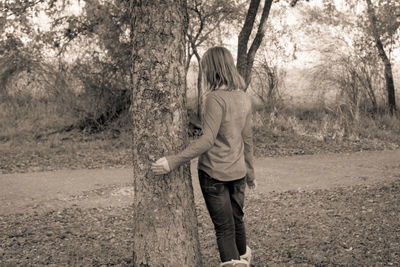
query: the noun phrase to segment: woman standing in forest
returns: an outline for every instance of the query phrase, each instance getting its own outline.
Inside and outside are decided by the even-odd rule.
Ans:
[[[251,250],[246,244],[246,236],[243,218],[244,214],[243,209],[246,183],[250,189],[255,188],[255,179],[253,163],[253,148],[251,120],[253,107],[252,98],[242,90],[245,86],[244,82],[236,68],[231,54],[225,47],[213,47],[206,51],[201,61],[201,67],[207,88],[210,91],[205,100],[205,112],[203,118],[203,135],[192,143],[184,150],[176,155],[172,155],[161,158],[152,164],[152,169],[155,174],[166,174],[181,164],[199,156],[198,167],[199,181],[206,205],[215,228],[220,258],[222,262],[220,266],[250,266],[251,256]]]

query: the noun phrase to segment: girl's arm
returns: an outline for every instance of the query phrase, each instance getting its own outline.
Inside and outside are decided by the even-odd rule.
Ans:
[[[252,123],[252,112],[250,112],[247,117],[245,126],[243,130],[242,134],[244,145],[244,154],[247,171],[247,183],[250,188],[254,188],[255,186],[255,177],[254,166],[253,149],[254,151],[253,144]]]
[[[170,171],[174,169],[183,163],[189,161],[194,158],[202,154],[208,150],[213,146],[221,124],[223,113],[223,108],[222,103],[212,94],[207,97],[205,104],[205,113],[203,121],[204,121],[202,131],[203,131],[203,135],[193,142],[184,150],[176,155],[167,156],[166,159],[168,163]]]

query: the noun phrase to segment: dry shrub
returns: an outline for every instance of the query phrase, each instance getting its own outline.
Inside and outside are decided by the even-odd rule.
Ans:
[[[73,123],[73,118],[71,114],[67,112],[62,108],[64,105],[49,101],[46,99],[37,99],[28,94],[16,94],[18,95],[8,96],[3,103],[0,104],[0,138],[6,140],[15,137],[31,137],[47,131],[58,129],[66,125]]]
[[[294,135],[311,137],[321,141],[331,140],[339,143],[345,140],[358,141],[363,138],[376,139],[384,140],[395,143],[400,143],[400,115],[391,116],[388,112],[374,113],[362,112],[357,115],[359,119],[355,119],[355,115],[351,107],[341,103],[336,103],[329,105],[317,105],[313,107],[282,107],[280,108],[274,107],[273,111],[267,110],[260,111],[255,117],[259,123],[256,127],[261,128],[265,131],[270,131],[277,135]]]
[[[74,75],[80,82],[82,89],[75,101],[74,110],[75,116],[79,122],[79,128],[89,130],[103,130],[110,124],[119,119],[127,113],[131,102],[131,93],[129,76],[113,63],[103,62],[94,58],[90,64],[76,64],[73,71]]]
[[[117,128],[129,125],[130,118],[126,116],[131,100],[130,91],[128,87],[128,78],[114,69],[112,64],[97,64],[97,72],[93,72],[93,66],[82,64],[74,67],[62,66],[52,69],[47,66],[41,67],[38,77],[32,77],[33,73],[23,72],[12,78],[16,81],[2,91],[0,106],[0,138],[5,140],[19,136],[37,136],[66,129],[77,128],[81,130],[103,130],[110,125]],[[42,76],[39,82],[32,85],[31,80]]]
[[[269,64],[268,65],[268,61],[265,57],[263,60],[258,61],[256,66],[253,69],[252,79],[248,91],[250,94],[255,95],[262,99],[265,103],[265,109],[268,109],[270,111],[279,107],[282,103],[282,97],[280,93],[281,89],[285,87],[284,80],[286,73],[284,70],[278,68],[278,66],[273,66]]]

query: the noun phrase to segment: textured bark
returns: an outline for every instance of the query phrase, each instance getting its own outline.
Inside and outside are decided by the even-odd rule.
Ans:
[[[198,63],[199,68],[197,82],[197,115],[199,120],[203,119],[201,118],[203,110],[202,105],[203,104],[202,97],[202,79],[201,60],[200,56],[197,51],[195,51],[195,55]]]
[[[259,6],[261,0],[251,0],[246,17],[245,21],[238,38],[237,64],[237,68],[239,72],[245,80],[245,75],[247,71],[247,56],[248,44],[250,36],[252,31]]]
[[[386,55],[386,53],[384,52],[382,44],[381,45],[383,53],[382,52],[380,53],[382,61],[384,62],[385,70],[385,74],[386,88],[388,96],[388,106],[391,113],[393,114],[396,109],[395,89],[392,71],[392,67],[390,61]]]
[[[186,0],[174,1],[137,1],[131,0],[130,13],[131,19],[132,57],[132,67],[131,71],[133,95],[131,109],[133,128],[134,221],[133,266],[201,266],[197,228],[197,220],[194,203],[193,188],[191,183],[189,163],[166,175],[156,176],[149,169],[151,162],[162,156],[176,152],[184,148],[187,143],[187,119],[185,107],[186,90],[185,67],[185,25],[187,25]]]
[[[372,5],[371,0],[366,0],[368,8],[368,12],[369,18],[371,25],[372,32],[376,47],[378,51],[378,54],[382,61],[384,65],[384,75],[386,83],[386,87],[388,98],[388,105],[389,109],[392,114],[396,110],[395,91],[394,82],[393,78],[391,62],[387,56],[385,51],[377,29],[377,21],[375,13]]]
[[[247,49],[252,29],[253,29],[255,20],[260,2],[260,0],[252,0],[249,7],[245,22],[239,35],[238,41],[238,45],[237,66],[239,72],[245,80],[246,84],[246,88],[250,84],[251,80],[251,72],[254,62],[255,57],[258,50],[264,37],[266,28],[266,24],[269,14],[273,0],[265,0],[263,10],[258,27],[256,35],[249,49]]]

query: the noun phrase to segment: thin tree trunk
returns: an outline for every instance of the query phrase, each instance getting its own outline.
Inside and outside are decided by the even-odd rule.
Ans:
[[[380,39],[376,39],[376,45],[378,49],[380,58],[381,58],[384,64],[384,70],[387,94],[388,94],[388,105],[390,113],[393,114],[396,109],[395,90],[393,77],[391,64],[389,59],[384,51],[382,43]]]
[[[249,49],[247,49],[249,40],[254,24],[260,2],[260,0],[252,0],[249,7],[245,22],[239,35],[238,41],[238,45],[237,66],[239,72],[245,80],[246,84],[246,90],[251,81],[251,71],[253,67],[256,54],[260,46],[265,34],[266,27],[267,21],[272,4],[273,0],[265,0],[263,10],[258,27],[256,35]]]
[[[384,65],[384,75],[386,84],[386,88],[388,97],[388,105],[389,111],[393,114],[396,109],[395,92],[391,63],[385,52],[384,48],[377,29],[377,21],[375,13],[372,5],[371,0],[366,0],[368,8],[368,13],[373,35],[375,42],[376,47],[378,51],[378,54],[382,61]]]
[[[185,32],[187,23],[186,4],[185,0],[176,1],[172,0],[164,1],[159,0],[147,1],[139,1],[131,0],[130,14],[131,18],[132,58],[132,98],[131,113],[133,124],[133,146],[134,206],[133,266],[202,266],[201,261],[197,229],[197,220],[189,164],[184,165],[167,175],[155,176],[149,169],[151,163],[160,157],[183,149],[187,143],[187,116],[185,107],[186,91],[185,66]]]
[[[251,0],[246,17],[245,21],[238,38],[237,62],[237,68],[239,72],[245,80],[245,75],[247,72],[248,65],[247,64],[247,56],[248,44],[249,40],[254,24],[257,14],[260,3],[260,0]]]
[[[203,113],[202,106],[202,75],[201,64],[201,60],[200,56],[197,51],[196,49],[194,53],[198,62],[198,69],[197,88],[197,102],[198,106],[197,107],[197,112],[198,118],[201,122],[202,118],[202,111]]]

